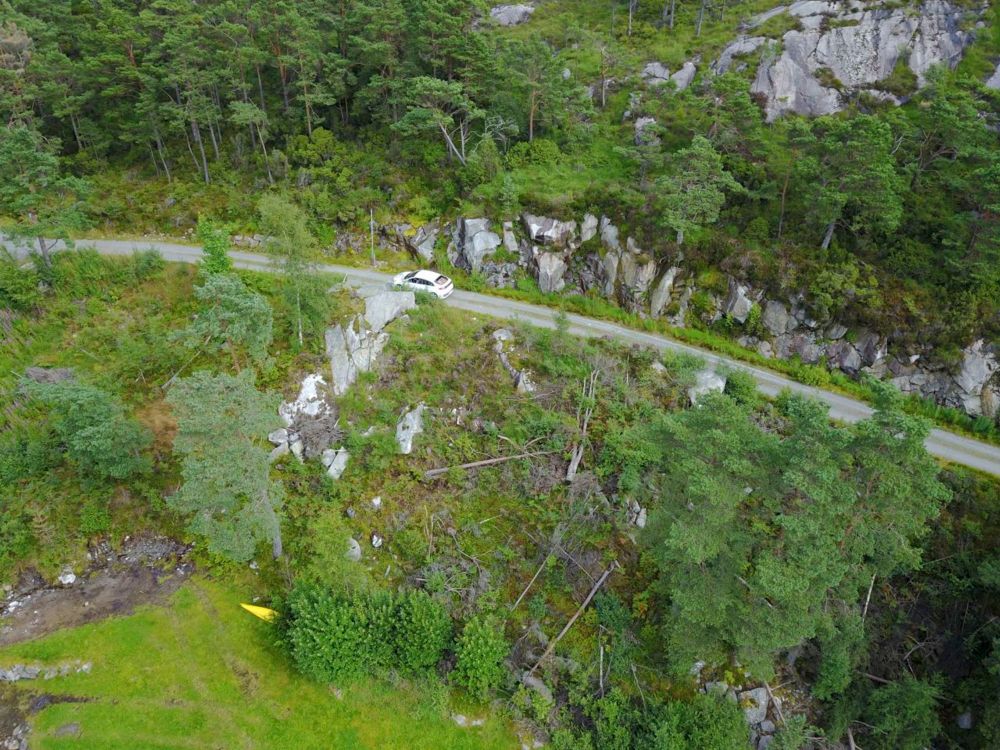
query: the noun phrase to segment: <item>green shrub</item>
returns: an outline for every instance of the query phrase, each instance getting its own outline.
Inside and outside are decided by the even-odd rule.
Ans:
[[[734,748],[746,747],[749,740],[748,728],[743,715],[736,704],[721,697],[698,694],[689,702],[673,701],[667,704],[663,716],[657,724],[652,745],[657,750],[686,750],[693,747],[702,750],[730,750]]]
[[[738,403],[745,405],[754,405],[759,399],[759,395],[757,389],[756,381],[750,373],[744,370],[734,370],[726,374],[727,378],[724,393],[731,397]]]
[[[85,477],[103,480],[125,480],[148,471],[150,462],[142,453],[152,440],[149,432],[128,416],[122,404],[105,391],[76,381],[64,381],[57,383],[28,383],[28,393],[50,408],[54,429],[65,447],[67,457]]]
[[[476,698],[484,700],[503,683],[505,672],[503,662],[509,652],[509,646],[497,621],[491,617],[476,616],[466,623],[458,642],[457,651],[457,663],[452,676],[455,683],[464,687]]]
[[[372,665],[368,648],[373,639],[368,630],[369,623],[361,616],[357,598],[335,595],[329,591],[314,585],[299,585],[291,593],[288,603],[290,622],[286,638],[292,657],[300,671],[317,681],[328,682],[355,679],[365,674]]]
[[[873,727],[864,746],[880,750],[920,750],[928,746],[941,729],[936,710],[939,693],[937,686],[906,675],[901,680],[879,688],[870,696],[865,713],[865,720]]]
[[[398,664],[405,672],[417,673],[429,671],[440,661],[451,640],[451,620],[445,607],[422,591],[411,591],[400,596],[396,603],[395,622],[393,627],[395,656]]]
[[[305,674],[319,681],[347,681],[364,676],[384,676],[392,668],[415,675],[428,672],[440,661],[450,642],[451,626],[449,615],[443,607],[424,592],[413,591],[396,598],[386,590],[344,595],[314,584],[299,584],[293,591],[288,600],[288,621],[285,641],[297,666]]]

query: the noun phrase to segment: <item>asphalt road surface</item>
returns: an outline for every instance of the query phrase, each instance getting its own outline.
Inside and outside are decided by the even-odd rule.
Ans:
[[[763,393],[773,396],[785,389],[821,400],[828,405],[831,418],[845,422],[854,422],[868,417],[873,410],[865,403],[846,396],[798,383],[774,372],[759,368],[658,335],[638,331],[619,325],[574,314],[568,314],[569,332],[575,335],[591,337],[607,336],[628,344],[639,344],[662,350],[686,352],[701,357],[711,368],[738,369],[751,373]],[[941,459],[995,475],[1000,477],[1000,447],[963,437],[941,429],[934,429],[925,444],[929,452]],[[555,314],[552,309],[499,297],[456,290],[446,303],[451,306],[499,318],[523,321],[541,327],[555,328]],[[102,240],[77,242],[77,247],[93,247],[104,255],[129,255],[136,250],[154,248],[168,261],[195,263],[201,259],[201,250],[196,247],[156,241],[135,241]],[[368,270],[336,265],[319,265],[321,271],[343,275],[348,283],[357,286],[389,284],[391,275]],[[237,267],[252,270],[269,271],[273,268],[267,256],[233,250],[230,255]],[[22,248],[14,250],[19,254],[26,252]]]

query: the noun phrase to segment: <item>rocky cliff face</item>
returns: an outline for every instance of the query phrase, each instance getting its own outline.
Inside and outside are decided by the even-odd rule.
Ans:
[[[481,274],[494,287],[512,287],[520,275],[533,277],[543,293],[599,294],[640,316],[664,319],[680,328],[697,320],[709,324],[726,317],[743,330],[738,342],[767,358],[798,359],[808,364],[824,364],[854,377],[867,375],[892,381],[902,392],[922,395],[975,416],[995,416],[1000,410],[1000,345],[979,340],[966,347],[958,362],[947,364],[935,360],[934,352],[902,350],[890,337],[874,331],[850,328],[834,320],[822,320],[811,311],[808,301],[801,293],[786,299],[771,298],[734,277],[723,292],[698,288],[678,257],[674,262],[659,260],[621,232],[609,218],[586,214],[579,223],[524,213],[519,223],[502,223],[502,237],[490,230],[494,225],[486,218],[461,218],[455,221],[445,253],[453,264]],[[413,240],[431,235],[420,230],[399,242],[423,263],[435,251],[432,244]]]
[[[751,90],[764,98],[768,121],[790,111],[811,117],[840,111],[850,99],[862,93],[898,103],[905,94],[899,89],[898,65],[909,71],[918,87],[924,84],[928,71],[937,64],[954,68],[975,36],[975,26],[987,6],[969,7],[942,0],[930,0],[920,5],[899,8],[885,2],[863,2],[859,0],[802,0],[758,15],[747,24],[748,32],[783,14],[795,20],[797,28],[787,31],[779,40],[761,36],[741,36],[725,49],[712,66],[717,73],[738,67],[747,55],[758,55],[760,61]]]

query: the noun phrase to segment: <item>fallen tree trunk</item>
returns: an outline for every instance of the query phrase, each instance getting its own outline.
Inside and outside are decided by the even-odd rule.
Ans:
[[[432,479],[443,475],[453,469],[468,469],[479,468],[499,464],[509,461],[540,456],[549,455],[560,452],[555,450],[550,451],[532,452],[490,459],[452,466],[433,469],[426,471],[424,475],[424,479]]]

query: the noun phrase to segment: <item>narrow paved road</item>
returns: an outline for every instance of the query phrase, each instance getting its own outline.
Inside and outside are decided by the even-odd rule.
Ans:
[[[713,367],[744,370],[753,376],[762,392],[772,396],[785,389],[821,400],[829,405],[831,418],[846,422],[855,422],[867,417],[873,412],[868,405],[852,398],[801,384],[770,371],[753,366],[657,335],[638,331],[605,321],[568,314],[569,333],[590,337],[608,336],[626,343],[646,345],[656,349],[686,352],[700,357]],[[1000,476],[1000,447],[963,437],[941,429],[934,429],[926,442],[928,451],[941,459]],[[555,314],[552,309],[498,297],[457,290],[447,302],[455,307],[499,318],[520,320],[541,327],[555,328]],[[79,247],[94,247],[104,255],[128,255],[138,249],[156,248],[168,261],[195,263],[201,258],[201,249],[194,247],[164,242],[100,240],[78,242]],[[362,269],[336,265],[320,265],[322,271],[343,275],[350,284],[358,286],[387,284],[391,279],[390,275]],[[262,271],[273,269],[267,256],[233,250],[230,255],[238,268]]]

